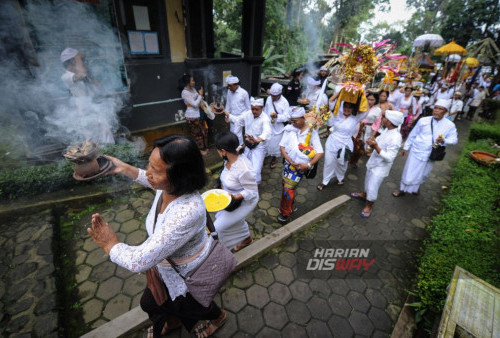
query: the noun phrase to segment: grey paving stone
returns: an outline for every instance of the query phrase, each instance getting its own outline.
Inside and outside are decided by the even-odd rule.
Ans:
[[[332,334],[333,334],[333,337],[345,338],[346,337],[353,337],[354,333],[354,332],[349,322],[346,318],[335,315],[328,320],[328,325]]]
[[[254,279],[256,283],[262,286],[267,287],[273,283],[274,281],[274,277],[273,272],[269,270],[264,268],[260,268],[253,272]]]
[[[31,289],[36,285],[35,281],[30,279],[26,279],[16,283],[10,285],[9,291],[6,295],[6,300],[9,301],[17,301]],[[4,285],[6,284],[1,283]],[[5,290],[1,291],[4,292]]]
[[[85,301],[89,299],[94,297],[98,287],[98,283],[96,282],[90,281],[86,281],[84,282],[78,286],[78,292],[79,298],[81,301]]]
[[[312,279],[309,283],[310,288],[313,293],[319,295],[323,298],[327,298],[331,293],[330,287],[326,281],[327,280],[319,279]]]
[[[366,287],[366,285],[362,279],[358,278],[351,278],[353,279],[349,279],[347,282],[351,290],[357,291],[361,293],[365,291]]]
[[[129,220],[133,218],[134,214],[134,211],[132,210],[123,210],[117,212],[115,217],[115,221],[121,223]]]
[[[264,327],[256,336],[258,338],[270,338],[281,337],[281,335],[279,331],[272,329],[268,327]]]
[[[389,317],[383,310],[373,307],[368,311],[368,316],[372,322],[375,328],[382,330],[385,332],[389,332],[391,328],[391,321]]]
[[[95,266],[101,263],[108,261],[109,257],[105,252],[105,251],[100,248],[96,248],[96,249],[89,253],[85,262],[90,266]]]
[[[293,298],[303,302],[307,302],[313,295],[312,292],[307,283],[300,281],[297,280],[292,283],[289,288]]]
[[[34,262],[28,262],[30,263],[25,263],[21,265],[19,265],[10,270],[7,274],[8,281],[12,284],[14,284],[25,278],[25,277],[29,275],[33,272],[38,268],[38,264]]]
[[[346,296],[350,290],[350,289],[345,280],[337,278],[335,278],[327,281],[327,282],[330,286],[332,292],[342,296]]]
[[[14,316],[25,311],[30,308],[33,304],[34,302],[34,298],[32,297],[23,297],[23,298],[8,307],[7,312],[9,315]]]
[[[90,275],[90,280],[101,282],[113,276],[117,266],[114,262],[106,261],[104,262],[94,266]]]
[[[373,325],[366,315],[357,311],[352,312],[349,317],[349,322],[355,333],[355,335],[361,335],[368,336],[372,333],[374,329]]]
[[[87,280],[92,270],[92,269],[90,266],[86,265],[79,265],[76,267],[77,271],[77,272],[75,276],[77,283],[82,283],[83,281]]]
[[[297,262],[296,257],[295,255],[289,252],[281,252],[279,256],[279,261],[281,265],[286,267],[291,268],[296,265]]]
[[[38,316],[43,315],[51,311],[56,310],[56,295],[54,294],[49,294],[39,299],[37,299],[37,302],[34,309],[34,313]]]
[[[347,299],[347,298],[336,294],[332,294],[328,299],[328,301],[333,313],[343,317],[347,317],[351,312],[352,308]]]
[[[236,313],[243,308],[246,304],[245,292],[239,289],[235,288],[231,288],[227,290],[222,294],[222,303],[224,308]]]
[[[36,318],[36,322],[34,326],[34,331],[37,337],[49,337],[50,334],[57,334],[58,325],[58,319],[57,312],[50,312]]]
[[[291,269],[287,267],[280,265],[281,266],[277,266],[273,271],[274,279],[279,282],[283,284],[288,285],[294,280],[294,277]]]
[[[268,288],[269,296],[270,294],[270,299],[275,302],[282,305],[286,305],[292,298],[292,295],[287,286],[277,282],[275,282]]]
[[[233,278],[233,285],[241,289],[245,289],[249,287],[253,284],[253,278],[252,273],[246,270],[240,270],[235,274]]]
[[[393,304],[389,304],[387,307],[386,312],[389,316],[390,317],[392,322],[395,323],[397,320],[401,311],[401,307]]]
[[[112,277],[107,280],[103,282],[102,282],[98,288],[96,295],[97,297],[103,300],[109,300],[114,297],[120,293],[123,285],[123,283],[122,279],[116,277]]]
[[[330,337],[331,333],[327,325],[324,321],[316,320],[318,319],[312,319],[307,325],[306,329],[307,333],[307,336],[311,338],[317,338]]]
[[[27,326],[27,323],[30,323],[30,316],[26,315],[22,315],[11,319],[6,325],[5,330],[8,333],[17,333]]]
[[[364,294],[367,299],[370,303],[371,305],[380,309],[384,309],[387,305],[387,301],[380,291],[374,289],[368,288]]]
[[[83,316],[86,323],[92,322],[93,321],[101,316],[101,314],[103,307],[103,302],[95,298],[90,300],[83,305]]]
[[[142,294],[146,287],[146,281],[138,275],[129,278],[125,280],[122,290],[124,293],[130,296],[134,296],[138,294]]]
[[[264,326],[264,321],[260,310],[254,307],[250,306],[245,306],[242,310],[237,313],[237,318],[239,329],[247,333],[254,335],[261,330]]]
[[[138,245],[142,244],[145,241],[147,237],[147,233],[143,230],[137,230],[127,235],[126,240],[127,244],[132,245]]]
[[[142,225],[143,224],[136,219],[132,219],[123,223],[120,227],[120,232],[127,233],[127,234],[137,230],[143,230]]]
[[[351,291],[347,296],[347,298],[351,306],[356,310],[363,313],[367,313],[368,310],[370,306],[370,304],[364,296],[364,295],[360,293],[355,291]]]
[[[329,306],[327,301],[324,299],[315,296],[309,300],[306,304],[309,309],[312,316],[312,317],[320,320],[325,321],[332,315],[332,311]]]
[[[305,328],[295,323],[289,323],[282,331],[282,335],[283,337],[292,338],[299,338],[306,337],[307,335]]]
[[[257,308],[263,308],[270,300],[267,290],[267,289],[259,285],[252,285],[250,288],[245,291],[247,298],[248,305],[249,304],[254,306]]]
[[[304,303],[297,300],[293,300],[287,304],[285,308],[288,315],[288,317],[291,321],[295,323],[304,325],[305,324],[311,319],[311,315],[307,307]]]
[[[131,297],[122,294],[118,294],[118,295],[114,297],[107,302],[105,308],[103,312],[104,317],[109,320],[113,319],[122,314],[130,310]]]
[[[265,306],[263,312],[264,318],[266,325],[270,327],[275,329],[280,330],[286,325],[288,321],[288,317],[285,310],[284,306],[271,302]]]

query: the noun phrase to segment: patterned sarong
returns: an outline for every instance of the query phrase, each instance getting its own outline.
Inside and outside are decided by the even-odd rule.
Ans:
[[[295,190],[303,176],[303,173],[295,169],[289,162],[285,160],[282,175],[282,181],[283,189],[281,198],[280,209],[281,214],[286,217],[290,216],[292,212],[294,205]]]
[[[194,119],[188,118],[186,120],[188,124],[191,134],[192,137],[201,151],[208,148],[207,129],[205,125],[205,124],[206,123],[199,118]]]

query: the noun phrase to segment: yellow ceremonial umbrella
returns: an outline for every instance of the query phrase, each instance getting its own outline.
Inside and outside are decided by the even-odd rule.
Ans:
[[[470,68],[474,68],[479,66],[479,60],[473,57],[469,57],[465,59],[465,61],[466,65]]]
[[[454,54],[465,55],[467,52],[467,50],[453,41],[435,50],[434,53],[436,55],[447,55]]]
[[[454,40],[449,43],[435,50],[434,53],[436,55],[449,55],[453,54],[464,55],[468,52],[467,51],[466,49],[459,45],[458,45]],[[446,73],[448,64],[448,60],[446,58],[445,63],[445,67],[444,67],[442,76],[444,80],[446,77]]]

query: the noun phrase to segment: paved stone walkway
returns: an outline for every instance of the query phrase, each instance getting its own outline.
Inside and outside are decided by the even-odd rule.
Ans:
[[[219,337],[265,336],[302,337],[307,336],[314,337],[387,336],[391,331],[406,296],[405,289],[409,287],[414,267],[413,258],[425,233],[425,227],[438,206],[443,186],[448,186],[450,169],[456,161],[467,136],[469,122],[460,122],[459,126],[459,145],[449,149],[446,160],[436,166],[428,181],[423,185],[421,196],[392,197],[391,192],[398,187],[405,159],[398,157],[389,176],[382,184],[372,218],[362,219],[359,215],[364,204],[355,200],[338,209],[305,233],[296,236],[232,277],[215,300],[228,311],[228,321],[218,334]],[[113,264],[88,236],[85,230],[90,221],[90,213],[75,223],[76,234],[74,243],[76,270],[76,286],[84,320],[90,330],[137,306],[145,284],[145,275],[131,273]],[[390,240],[382,251],[377,253],[377,275],[360,278],[342,279],[313,275],[308,278],[299,278],[298,259],[310,257],[316,246],[314,240]],[[98,210],[118,233],[119,239],[129,244],[139,244],[147,237],[142,225],[153,198],[153,193],[145,190],[130,196],[118,196],[120,200]],[[358,169],[348,169],[344,187],[331,182],[321,193],[315,189],[322,176],[322,165],[315,179],[302,181],[297,191],[297,205],[299,209],[292,217],[297,217],[341,194],[348,194],[363,188],[366,158],[362,158]],[[257,239],[281,226],[276,220],[281,192],[280,168],[270,170],[266,161],[260,193],[261,198],[258,207],[248,219],[253,237]],[[9,286],[0,284],[0,297],[3,313],[15,312],[7,301]],[[1,323],[13,328],[13,316],[0,314]],[[8,279],[9,269],[0,271],[1,283],[12,283],[14,279]],[[42,313],[31,308],[24,308],[25,313],[40,318]],[[186,336],[187,332],[179,330],[172,332],[171,337]],[[19,230],[31,221],[20,218]],[[10,258],[2,257],[6,262],[20,254],[13,251]],[[7,242],[0,237],[0,246],[4,250]],[[141,336],[141,331],[130,336]],[[30,328],[27,332],[36,332]]]

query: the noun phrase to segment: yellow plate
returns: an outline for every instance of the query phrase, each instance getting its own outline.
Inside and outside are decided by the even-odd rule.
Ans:
[[[231,201],[231,197],[229,193],[224,190],[220,189],[212,189],[203,193],[202,195],[206,208],[208,212],[214,212],[219,211],[225,209],[229,205]]]

